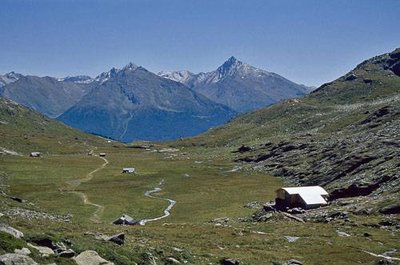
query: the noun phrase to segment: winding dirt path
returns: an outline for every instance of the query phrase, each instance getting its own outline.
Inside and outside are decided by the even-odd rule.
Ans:
[[[171,214],[170,212],[173,207],[175,206],[176,202],[177,201],[168,198],[164,198],[158,197],[151,195],[151,194],[159,192],[162,190],[160,187],[157,187],[153,189],[145,192],[144,195],[151,198],[165,200],[169,202],[169,203],[168,207],[164,210],[164,215],[154,218],[148,219],[144,219],[139,222],[140,225],[145,225],[146,223],[155,221],[160,220],[167,217]],[[164,179],[160,181],[159,186],[160,186],[164,183]]]
[[[101,223],[100,217],[104,210],[104,206],[94,203],[93,203],[89,200],[87,195],[85,193],[76,191],[70,191],[70,193],[76,194],[82,198],[84,204],[93,206],[97,208],[95,212],[91,216],[90,220],[96,223]],[[90,172],[83,178],[81,179],[69,181],[66,183],[69,185],[68,189],[72,190],[76,189],[80,184],[92,180],[94,173],[95,173],[104,168],[105,168],[108,163],[109,163],[107,159],[103,157],[98,157],[103,160],[104,160],[104,162],[101,166]]]

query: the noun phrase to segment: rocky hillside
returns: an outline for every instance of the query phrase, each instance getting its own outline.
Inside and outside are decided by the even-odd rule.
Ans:
[[[196,91],[214,101],[225,105],[233,109],[238,112],[245,112],[261,108],[277,102],[281,100],[301,96],[309,92],[309,88],[292,82],[277,74],[256,68],[240,61],[233,57],[231,57],[215,71],[204,73],[194,74],[188,71],[168,72],[163,72],[159,73],[160,76],[183,83]]]
[[[7,83],[0,89],[0,96],[6,97],[23,105],[31,108],[44,114],[49,117],[54,118],[61,114],[77,102],[90,90],[90,86],[84,84],[80,84],[72,82],[68,82],[60,81],[55,78],[49,77],[25,76],[19,75],[17,79]]]
[[[197,93],[180,83],[160,77],[144,69],[133,64],[129,64],[121,70],[113,69],[107,73],[102,74],[96,78],[97,85],[74,106],[60,116],[59,120],[76,128],[92,133],[103,135],[126,142],[140,139],[145,140],[153,140],[176,139],[180,137],[192,136],[205,131],[209,128],[224,123],[234,116],[235,112],[224,106],[216,103]]]
[[[334,198],[373,194],[399,194],[400,188],[400,136],[399,132],[400,124],[400,48],[393,52],[372,58],[362,63],[349,73],[330,83],[323,85],[311,94],[303,98],[288,100],[272,106],[237,118],[227,125],[212,130],[205,134],[181,144],[202,145],[210,147],[227,147],[234,152],[234,160],[244,168],[264,171],[268,174],[283,177],[292,184],[307,185],[322,185],[332,192]]]
[[[107,145],[106,140],[90,135],[85,134],[64,125],[17,103],[0,96],[0,155],[26,155],[33,151],[58,153],[81,152],[85,152],[91,149],[94,145],[98,146]]]

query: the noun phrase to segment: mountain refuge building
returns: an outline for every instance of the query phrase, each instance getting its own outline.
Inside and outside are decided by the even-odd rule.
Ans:
[[[113,224],[118,225],[135,225],[139,224],[139,221],[135,220],[131,217],[125,214],[122,215],[122,216],[117,219],[113,221]]]
[[[41,152],[31,152],[30,155],[30,157],[40,157],[41,156]]]
[[[135,173],[135,168],[129,168],[127,167],[122,169],[122,173],[126,173],[130,174]]]
[[[100,158],[101,157],[105,157],[106,155],[106,153],[99,153]]]
[[[304,209],[308,209],[317,208],[321,206],[327,205],[328,198],[329,194],[326,190],[319,186],[306,186],[304,187],[282,187],[276,191],[277,195],[275,202],[278,209],[282,209],[300,207]]]

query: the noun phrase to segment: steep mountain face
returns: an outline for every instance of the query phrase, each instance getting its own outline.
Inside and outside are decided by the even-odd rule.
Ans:
[[[213,146],[221,148],[228,145],[234,153],[234,160],[243,167],[264,171],[268,174],[283,177],[293,184],[304,185],[322,185],[331,191],[331,198],[384,194],[398,197],[400,190],[400,174],[398,168],[400,164],[400,70],[400,48],[393,52],[375,57],[362,63],[349,73],[330,83],[323,85],[311,94],[299,99],[291,99],[249,114],[241,116],[224,126],[211,130],[205,134],[180,144]]]
[[[192,87],[196,79],[196,75],[195,74],[190,72],[191,71],[182,70],[184,71],[162,71],[158,73],[159,76],[178,82],[182,83],[190,87]]]
[[[15,82],[10,82],[0,89],[0,95],[13,100],[23,105],[38,111],[52,118],[57,117],[80,100],[92,87],[85,84],[79,84],[71,82],[58,81],[56,78],[48,77],[24,76],[20,76]]]
[[[171,72],[163,72],[159,73],[160,76],[183,83],[196,91],[214,101],[225,105],[239,112],[246,112],[270,105],[284,99],[301,96],[309,92],[309,88],[290,81],[276,74],[259,69],[239,61],[235,57],[231,57],[222,65],[217,70],[206,73],[193,74],[187,71]]]
[[[80,75],[76,76],[68,76],[64,78],[58,79],[58,81],[70,82],[78,84],[88,84],[93,82],[95,80],[90,77],[90,76],[83,75]]]
[[[92,135],[82,133],[77,130],[70,128],[59,122],[51,119],[4,97],[0,97],[0,155],[26,155],[33,151],[57,153],[67,153],[86,152],[93,149],[93,146],[105,146],[110,145],[106,140]]]
[[[8,84],[12,83],[16,81],[23,76],[23,75],[13,72],[11,72],[4,75],[0,75],[0,88]]]
[[[67,124],[85,131],[106,136],[126,142],[139,139],[146,140],[163,140],[195,135],[206,130],[210,127],[224,123],[236,113],[224,106],[215,103],[191,90],[180,83],[160,77],[144,69],[133,64],[129,64],[121,70],[114,69],[97,77],[98,85],[74,106],[60,116],[60,120]]]

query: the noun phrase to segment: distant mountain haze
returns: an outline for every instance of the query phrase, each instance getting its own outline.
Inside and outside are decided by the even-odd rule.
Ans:
[[[197,92],[218,103],[223,104],[233,109],[238,112],[246,112],[270,105],[284,99],[296,97],[304,95],[311,91],[311,89],[288,80],[277,74],[263,70],[257,68],[242,62],[232,56],[224,63],[214,71],[204,73],[194,74],[188,71],[166,72],[159,72],[160,76],[183,83]]]
[[[107,136],[122,141],[127,142],[140,139],[145,140],[164,140],[195,135],[206,130],[211,127],[224,123],[234,116],[235,112],[227,107],[214,102],[197,93],[180,83],[160,77],[143,68],[130,63],[121,70],[113,69],[95,79],[100,83],[86,95],[75,105],[60,116],[59,120],[74,127],[79,128],[85,131]]]
[[[89,90],[90,86],[78,84],[71,82],[59,82],[56,78],[48,77],[26,76],[19,75],[17,80],[10,82],[1,88],[0,89],[0,95],[13,100],[17,102],[40,112],[52,118],[57,117],[80,100]]]
[[[84,131],[127,142],[135,140],[169,140],[196,135],[210,128],[225,123],[238,113],[250,111],[270,105],[283,99],[301,96],[309,92],[309,88],[290,81],[276,74],[256,68],[231,57],[213,72],[195,74],[189,71],[162,72],[157,75],[131,62],[121,69],[113,68],[94,77],[82,75],[62,78],[27,76],[13,72],[0,76],[0,95],[38,111],[52,118],[57,118],[66,124]]]

